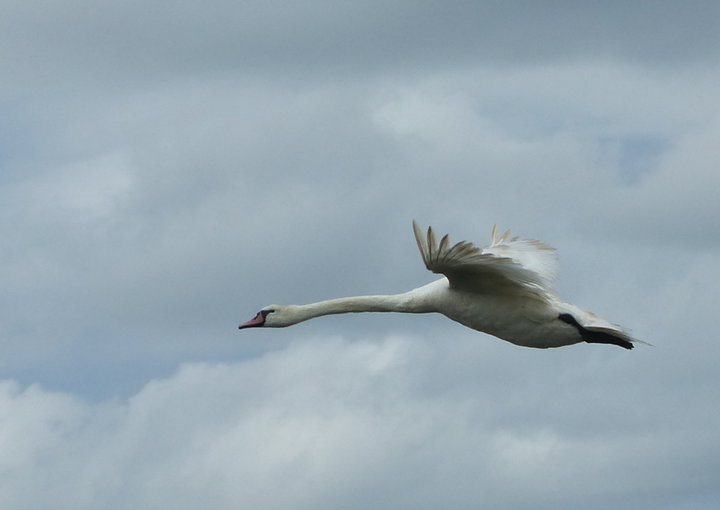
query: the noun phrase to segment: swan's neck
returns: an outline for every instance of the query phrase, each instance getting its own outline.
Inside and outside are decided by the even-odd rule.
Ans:
[[[327,300],[308,304],[292,306],[294,318],[299,322],[326,315],[348,313],[371,312],[409,312],[419,313],[427,311],[419,309],[418,304],[411,292],[402,294],[390,295],[377,295],[350,297]]]

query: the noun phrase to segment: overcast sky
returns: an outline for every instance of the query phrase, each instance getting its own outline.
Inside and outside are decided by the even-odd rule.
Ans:
[[[716,331],[720,250],[720,2],[709,1],[364,1],[3,1],[0,23],[0,507],[16,509],[397,509],[442,508],[577,509],[715,509],[720,496],[720,350]],[[411,220],[484,245],[494,224],[546,241],[560,250],[560,296],[621,324],[652,344],[631,350],[583,344],[547,351],[517,347],[434,315],[361,315],[324,317],[289,329],[237,331],[237,325],[269,303],[301,303],[348,295],[399,292],[430,282],[411,235]]]

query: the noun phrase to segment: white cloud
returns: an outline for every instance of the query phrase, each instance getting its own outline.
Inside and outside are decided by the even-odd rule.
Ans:
[[[602,374],[599,367],[562,376],[552,366],[568,360],[568,356],[545,356],[542,369],[530,369],[510,393],[500,391],[505,382],[481,374],[496,362],[486,357],[519,353],[514,346],[500,353],[483,347],[488,338],[439,344],[418,338],[394,337],[382,341],[300,340],[283,349],[256,359],[234,364],[186,364],[170,378],[153,380],[125,402],[88,403],[64,394],[4,381],[0,397],[3,505],[19,510],[51,505],[56,508],[195,508],[202,503],[220,509],[249,505],[255,508],[435,508],[445,502],[457,508],[476,508],[478,504],[544,508],[570,507],[589,499],[600,502],[623,497],[645,508],[647,492],[671,496],[689,485],[704,488],[712,479],[701,472],[717,468],[707,449],[717,434],[700,424],[689,425],[697,436],[691,438],[660,421],[656,405],[636,416],[628,416],[628,407],[615,405],[620,385]],[[476,376],[454,377],[457,357],[470,358],[464,371],[475,364]],[[561,402],[593,395],[580,416]],[[691,404],[684,409],[688,420],[703,414]],[[602,422],[614,423],[609,431],[603,431]],[[444,381],[429,392],[432,381]],[[640,388],[648,389],[651,384],[638,381]],[[578,422],[568,427],[567,418]]]

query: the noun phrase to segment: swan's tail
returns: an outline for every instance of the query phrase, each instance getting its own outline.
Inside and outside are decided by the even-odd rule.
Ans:
[[[634,349],[634,343],[640,343],[648,345],[653,345],[635,338],[621,330],[617,329],[599,326],[581,326],[571,314],[567,313],[559,314],[559,319],[575,327],[578,331],[585,342],[590,343],[594,343],[616,345],[628,349]]]

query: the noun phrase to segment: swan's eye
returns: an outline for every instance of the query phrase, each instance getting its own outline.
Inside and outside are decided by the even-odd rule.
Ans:
[[[275,311],[274,309],[270,309],[268,310],[263,310],[259,313],[261,314],[263,318],[266,318],[268,314],[276,312]]]

